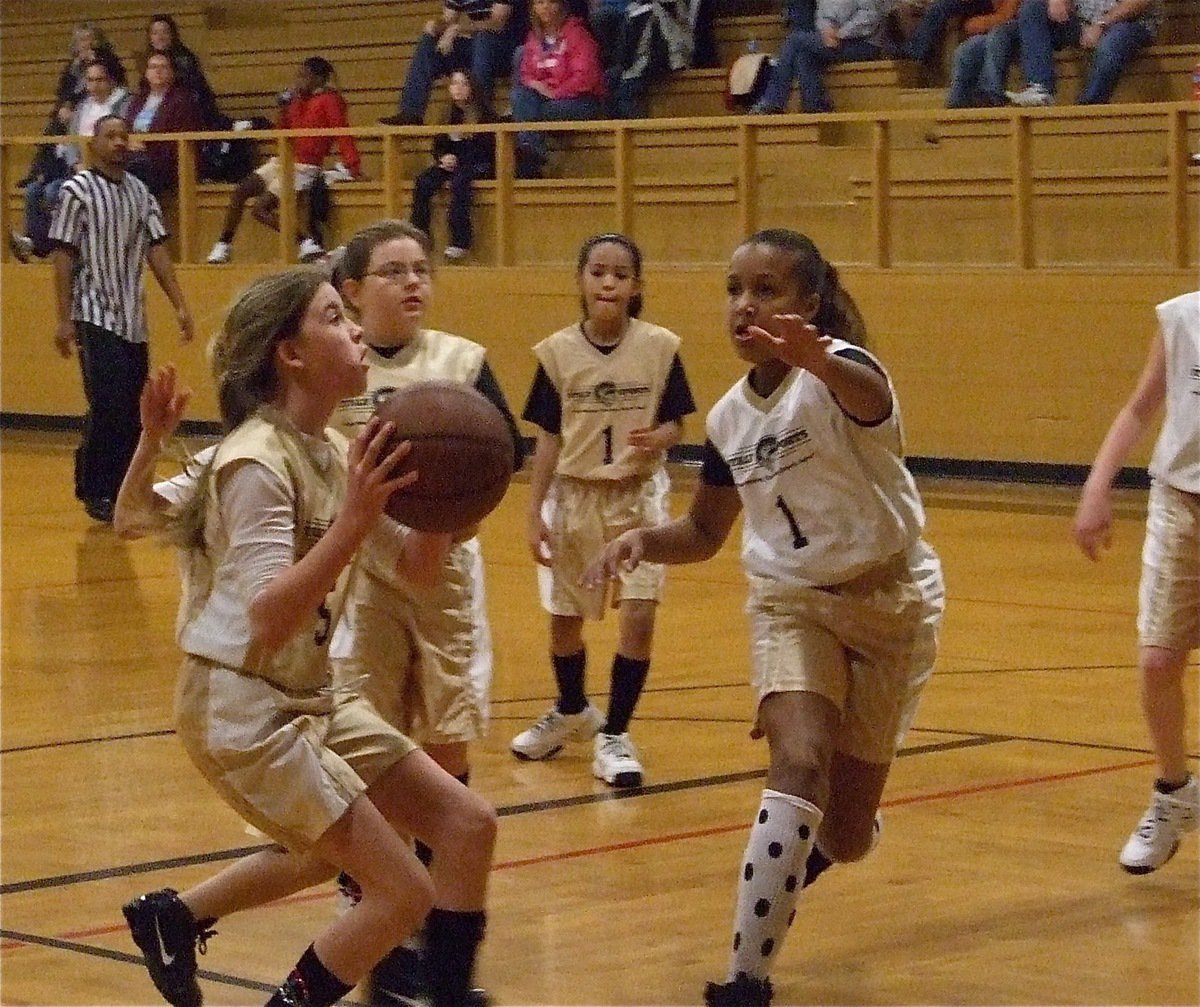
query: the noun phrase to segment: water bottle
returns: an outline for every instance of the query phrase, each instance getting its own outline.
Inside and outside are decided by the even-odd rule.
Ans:
[[[757,54],[759,50],[759,42],[756,38],[752,38],[747,43],[747,52],[750,54]],[[1197,66],[1198,73],[1200,73],[1200,65]]]
[[[1200,101],[1200,62],[1198,62],[1194,68],[1192,77],[1193,81],[1193,96],[1196,101]]]

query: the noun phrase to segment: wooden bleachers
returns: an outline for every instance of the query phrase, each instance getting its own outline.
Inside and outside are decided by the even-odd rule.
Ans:
[[[319,51],[335,64],[354,126],[370,126],[391,111],[421,25],[439,9],[436,0],[348,0],[337,3],[290,1],[177,7],[187,43],[201,55],[224,111],[236,118],[273,113],[275,93],[289,83],[300,58]],[[891,131],[892,197],[898,221],[951,209],[978,225],[950,227],[940,253],[908,248],[918,262],[962,254],[983,261],[1006,261],[1008,232],[995,226],[996,206],[1011,160],[1009,123],[1003,115],[966,118],[940,115],[944,92],[921,86],[907,61],[881,60],[832,67],[826,80],[839,111],[927,110],[928,117],[898,117]],[[761,214],[800,218],[835,258],[862,259],[863,237],[871,219],[871,123],[805,118],[776,122],[758,134],[755,179]],[[1162,199],[1165,152],[1162,129],[1113,113],[1079,121],[1051,117],[1034,119],[1035,197],[1043,207],[1088,205],[1066,216],[1086,224],[1086,214]],[[637,133],[634,146],[634,206],[651,207],[667,258],[689,262],[712,238],[694,234],[694,207],[704,204],[706,221],[719,232],[737,230],[738,140],[735,131],[701,131],[664,123],[661,129]],[[514,183],[515,206],[552,232],[556,222],[576,221],[568,230],[578,230],[590,216],[609,227],[614,196],[613,134],[608,127],[556,136],[548,180]],[[19,56],[0,66],[0,111],[5,136],[40,132],[71,22],[84,7],[68,0],[57,7],[66,16],[52,25],[43,5],[17,0],[4,6],[2,29],[8,51],[10,26],[23,43]],[[1200,57],[1200,2],[1169,0],[1162,44],[1147,48],[1126,72],[1117,92],[1117,102],[1176,101],[1191,97],[1191,70]],[[724,70],[684,70],[659,83],[650,94],[655,117],[723,115]],[[369,181],[336,187],[333,230],[342,235],[379,213],[383,205],[381,139],[377,135],[358,139]],[[717,45],[726,64],[754,38],[771,51],[783,40],[783,24],[775,14],[742,13],[720,19]],[[101,21],[128,58],[141,47],[148,6],[124,0],[104,6]],[[206,244],[218,227],[230,187],[205,184],[199,188],[195,245]],[[400,177],[408,179],[428,163],[431,137],[406,131],[400,142]],[[476,214],[480,259],[490,258],[496,187],[479,185]],[[517,234],[516,260],[537,262],[571,256],[540,234],[530,243]],[[239,237],[239,258],[274,257],[273,237],[249,225]],[[1063,102],[1075,95],[1085,66],[1077,53],[1057,55]],[[1200,149],[1200,114],[1186,119],[1193,149]],[[9,182],[30,153],[25,147],[11,159]],[[393,196],[393,205],[408,206],[409,182]],[[436,122],[442,114],[440,89],[427,121]],[[1157,255],[1158,238],[1143,240],[1146,256]],[[19,195],[9,191],[10,213],[19,206]],[[497,105],[505,105],[507,85],[501,82]]]

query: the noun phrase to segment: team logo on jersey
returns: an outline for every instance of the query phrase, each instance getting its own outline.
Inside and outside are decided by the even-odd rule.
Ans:
[[[806,428],[796,427],[777,434],[765,434],[753,443],[737,449],[729,456],[728,463],[736,484],[741,485],[767,480],[808,460],[815,453],[810,447],[811,438]]]
[[[580,412],[604,412],[638,410],[645,408],[650,403],[651,385],[644,383],[632,383],[622,384],[607,380],[599,382],[592,386],[568,390],[566,398],[572,408]]]
[[[376,389],[371,392],[369,397],[371,404],[373,410],[377,409],[389,396],[397,390],[395,386],[385,386]]]

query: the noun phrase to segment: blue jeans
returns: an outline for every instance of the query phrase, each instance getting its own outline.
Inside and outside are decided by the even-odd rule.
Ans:
[[[59,192],[66,179],[53,179],[45,182],[36,180],[29,182],[24,190],[25,206],[25,232],[32,242],[34,254],[42,259],[49,254],[52,248],[49,238],[49,233]]]
[[[527,86],[519,85],[513,89],[511,97],[514,122],[569,121],[577,121],[601,118],[604,108],[602,100],[594,96],[588,95],[573,98],[551,99],[542,96]],[[517,134],[517,144],[533,151],[537,157],[544,159],[548,153],[545,134],[539,131],[522,131]]]
[[[467,70],[471,72],[482,98],[490,104],[493,97],[496,77],[509,73],[513,52],[518,42],[511,22],[502,32],[479,30],[471,37],[457,36],[448,55],[444,55],[437,50],[437,40],[426,32],[421,34],[398,101],[397,112],[418,121],[424,118],[435,81],[458,70]]]
[[[947,101],[947,108],[992,107],[1006,105],[1005,91],[1009,66],[1015,61],[1019,40],[1019,29],[1015,20],[997,26],[984,34],[968,37],[955,50]]]
[[[822,71],[828,65],[840,62],[871,60],[880,58],[880,48],[862,38],[844,39],[836,50],[825,46],[820,34],[815,31],[800,30],[791,32],[786,38],[760,103],[765,110],[782,111],[787,107],[793,80],[798,84],[802,110],[809,113],[831,111],[833,107],[823,82]]]
[[[1050,22],[1047,11],[1047,0],[1024,0],[1018,14],[1022,68],[1027,83],[1040,85],[1052,94],[1056,90],[1056,80],[1053,56],[1054,51],[1078,45],[1084,25],[1074,12],[1065,23]],[[1084,87],[1076,101],[1080,104],[1097,104],[1109,101],[1124,68],[1137,51],[1153,41],[1153,34],[1139,22],[1120,21],[1112,24],[1104,31],[1093,53],[1091,69]]]
[[[991,0],[933,0],[922,16],[915,30],[903,48],[902,53],[905,57],[921,62],[926,62],[933,54],[938,43],[943,36],[948,22],[952,17],[968,17],[991,13],[992,9]]]

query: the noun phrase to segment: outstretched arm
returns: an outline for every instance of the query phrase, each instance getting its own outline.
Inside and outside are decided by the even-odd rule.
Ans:
[[[741,499],[735,487],[719,486],[700,481],[686,516],[655,527],[635,529],[625,533],[607,545],[589,566],[582,579],[586,586],[598,586],[606,580],[616,578],[623,571],[633,570],[641,561],[672,564],[692,563],[707,560],[717,553],[726,540],[741,509]]]

